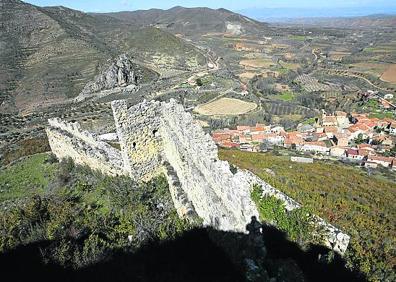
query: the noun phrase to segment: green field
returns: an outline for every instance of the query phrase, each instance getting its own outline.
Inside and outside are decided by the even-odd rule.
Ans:
[[[303,42],[307,39],[307,37],[303,35],[293,35],[289,36],[290,39],[298,41]]]
[[[293,92],[287,91],[281,93],[280,94],[275,96],[275,98],[283,101],[290,101],[294,100],[295,96]]]
[[[45,187],[47,187],[50,181],[55,178],[55,172],[58,168],[58,163],[51,164],[47,160],[50,156],[47,154],[39,154],[27,157],[7,169],[0,170],[0,202],[7,200],[13,200],[18,198],[35,194],[39,194],[41,195],[45,193]]]
[[[378,113],[371,113],[369,114],[369,118],[374,118],[383,119],[388,118],[392,119],[396,117],[395,116],[392,112],[380,112]]]
[[[278,189],[284,192],[332,224],[342,229],[352,237],[346,255],[346,259],[351,267],[355,267],[368,276],[370,281],[394,281],[395,254],[396,240],[396,210],[393,202],[396,197],[396,183],[377,177],[369,177],[365,171],[353,167],[331,162],[316,162],[312,164],[305,164],[291,163],[288,157],[271,155],[273,154],[250,153],[233,150],[220,150],[220,158],[229,162],[241,168],[248,169]],[[275,176],[268,174],[265,169],[270,169],[274,172]]]

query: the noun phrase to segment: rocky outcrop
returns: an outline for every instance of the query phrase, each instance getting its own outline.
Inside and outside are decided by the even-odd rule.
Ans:
[[[129,85],[137,86],[142,79],[142,68],[136,64],[131,61],[126,55],[123,55],[118,58],[116,62],[112,63],[109,67],[96,77],[94,81],[86,85],[82,92],[83,94],[87,93],[91,93],[112,89],[116,87],[125,87]]]

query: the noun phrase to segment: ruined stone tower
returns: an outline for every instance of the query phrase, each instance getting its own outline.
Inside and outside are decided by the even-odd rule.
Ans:
[[[271,195],[283,201],[287,210],[291,210],[301,207],[298,203],[265,182],[249,171],[239,170],[233,175],[227,162],[219,160],[217,147],[209,135],[204,133],[203,129],[193,121],[192,115],[186,112],[182,106],[172,100],[168,103],[153,101],[145,102],[129,107],[126,101],[112,101],[112,107],[116,128],[121,150],[117,150],[103,142],[99,141],[97,137],[87,132],[81,133],[77,124],[69,125],[58,120],[51,120],[47,132],[52,150],[60,158],[71,157],[78,163],[88,165],[110,175],[128,175],[137,181],[146,181],[163,172],[168,178],[170,191],[176,208],[180,216],[187,216],[191,213],[197,214],[202,220],[204,225],[227,231],[245,232],[245,226],[250,220],[251,216],[258,216],[258,211],[250,196],[251,190],[255,184],[260,185],[266,195]],[[349,242],[350,237],[333,226],[328,224],[318,217],[317,224],[325,235],[324,244],[341,253],[345,252]],[[69,148],[66,151],[60,148]]]

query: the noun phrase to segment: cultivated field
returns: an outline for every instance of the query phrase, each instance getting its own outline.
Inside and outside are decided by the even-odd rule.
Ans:
[[[205,104],[197,106],[194,111],[202,115],[239,115],[247,113],[257,108],[257,104],[236,99],[230,98],[221,98],[221,99]]]
[[[295,81],[301,84],[304,89],[309,92],[324,91],[328,91],[337,90],[335,87],[330,85],[324,84],[320,82],[315,78],[311,76],[304,74],[302,75],[300,75]]]
[[[377,63],[363,62],[365,63],[356,63],[352,65],[349,66],[349,69],[355,71],[368,73],[377,77],[379,77],[387,70],[390,65],[389,64]],[[350,67],[352,66],[353,68]]]
[[[338,61],[341,61],[344,57],[349,55],[351,54],[350,52],[340,51],[333,51],[329,52],[330,59]]]
[[[381,80],[392,83],[396,83],[396,64],[392,64],[394,65],[389,66],[387,70],[382,74],[381,79]]]
[[[240,61],[240,65],[245,66],[243,67],[260,68],[271,68],[269,67],[276,65],[271,60],[265,59],[254,59],[250,60],[244,60]]]

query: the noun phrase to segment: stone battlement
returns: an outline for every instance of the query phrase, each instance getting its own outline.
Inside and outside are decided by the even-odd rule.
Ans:
[[[68,122],[64,121],[59,118],[54,118],[48,120],[49,125],[53,128],[57,128],[57,129],[65,131],[76,137],[81,139],[88,143],[92,144],[96,144],[100,141],[99,140],[94,134],[87,131],[82,130],[82,129],[79,123],[75,122]]]
[[[62,157],[68,156],[73,158],[76,162],[86,164],[107,174],[126,174],[138,181],[146,181],[161,173],[165,173],[168,179],[170,191],[177,210],[180,216],[197,215],[202,219],[204,225],[227,231],[245,232],[245,226],[250,220],[251,216],[258,216],[258,211],[250,196],[254,185],[261,185],[264,195],[271,195],[283,201],[288,211],[301,207],[297,202],[248,171],[240,170],[235,174],[231,171],[229,163],[218,159],[218,149],[211,137],[194,121],[192,115],[186,112],[183,107],[172,100],[168,103],[155,101],[145,102],[129,107],[126,101],[112,101],[112,108],[121,151],[116,150],[106,143],[99,141],[97,137],[84,131],[76,124],[68,124],[57,119],[50,121],[50,126],[47,130],[51,147],[56,155]],[[344,253],[348,245],[350,237],[318,217],[315,217],[315,223],[324,235],[324,244],[338,252]]]
[[[108,144],[99,140],[95,135],[87,131],[83,131],[79,123],[70,123],[63,121],[60,119],[49,119],[49,126],[46,130],[52,152],[60,159],[71,158],[78,164],[87,165],[106,174],[115,176],[118,175],[125,175],[126,173],[121,156],[121,152]]]

